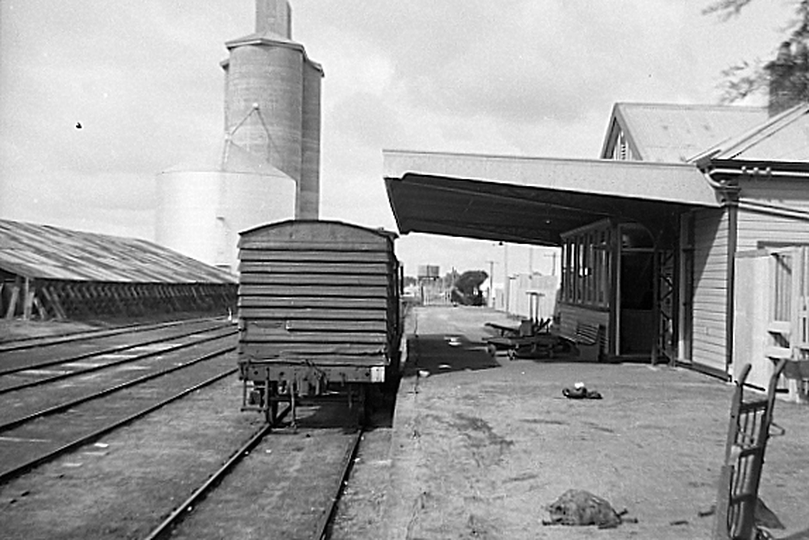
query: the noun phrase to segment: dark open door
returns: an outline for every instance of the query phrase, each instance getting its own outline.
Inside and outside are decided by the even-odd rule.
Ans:
[[[650,355],[655,342],[654,307],[655,250],[652,237],[643,226],[635,224],[623,224],[619,226],[620,247],[619,288],[617,299],[619,324],[618,349],[619,355]]]

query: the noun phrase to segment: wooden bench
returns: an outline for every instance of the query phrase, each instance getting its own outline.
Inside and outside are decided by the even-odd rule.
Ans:
[[[587,360],[600,360],[601,356],[604,331],[603,325],[591,323],[584,321],[577,321],[576,329],[573,340],[579,348],[580,354],[580,358]]]
[[[520,329],[517,327],[503,325],[496,323],[490,322],[486,322],[485,326],[489,327],[498,332],[499,337],[503,337],[509,335],[518,335]]]
[[[533,321],[525,319],[521,322],[519,326],[515,327],[503,325],[497,323],[487,322],[485,325],[497,331],[501,337],[523,337],[532,335],[536,333],[536,329]]]

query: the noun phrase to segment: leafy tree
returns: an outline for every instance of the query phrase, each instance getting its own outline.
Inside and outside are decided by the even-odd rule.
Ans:
[[[451,290],[451,300],[456,303],[463,305],[468,305],[479,306],[484,304],[485,302],[480,286],[489,277],[485,271],[479,270],[464,271],[460,276],[455,275],[455,279]]]
[[[759,59],[752,61],[743,61],[722,71],[724,88],[721,101],[725,103],[733,102],[767,89],[769,77],[768,69],[769,63],[765,63]],[[787,35],[783,42],[796,46],[796,50],[800,50],[805,47],[809,37],[809,0],[793,0],[794,8],[793,15],[784,30]],[[753,0],[717,0],[703,10],[704,14],[718,16],[722,21],[726,21],[740,14]],[[806,94],[803,99],[809,98]]]

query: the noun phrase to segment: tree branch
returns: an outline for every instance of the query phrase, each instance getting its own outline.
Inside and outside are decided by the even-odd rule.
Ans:
[[[717,13],[723,22],[728,20],[734,16],[738,16],[743,8],[749,4],[752,0],[718,0],[701,11],[705,15],[713,14]]]
[[[753,64],[745,61],[730,67],[722,71],[723,82],[719,86],[724,89],[720,98],[720,102],[726,104],[736,102],[768,88],[768,81],[767,74],[761,61],[757,59]]]

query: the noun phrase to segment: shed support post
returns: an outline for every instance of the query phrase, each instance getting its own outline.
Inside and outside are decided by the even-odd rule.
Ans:
[[[32,281],[29,277],[25,277],[24,281],[23,310],[23,319],[27,321],[31,319],[32,313],[32,308],[34,295],[35,291]]]
[[[16,307],[19,297],[20,292],[21,280],[20,276],[16,276],[14,285],[12,289],[11,296],[7,310],[5,316],[6,319],[12,319],[14,316],[16,311]]]

